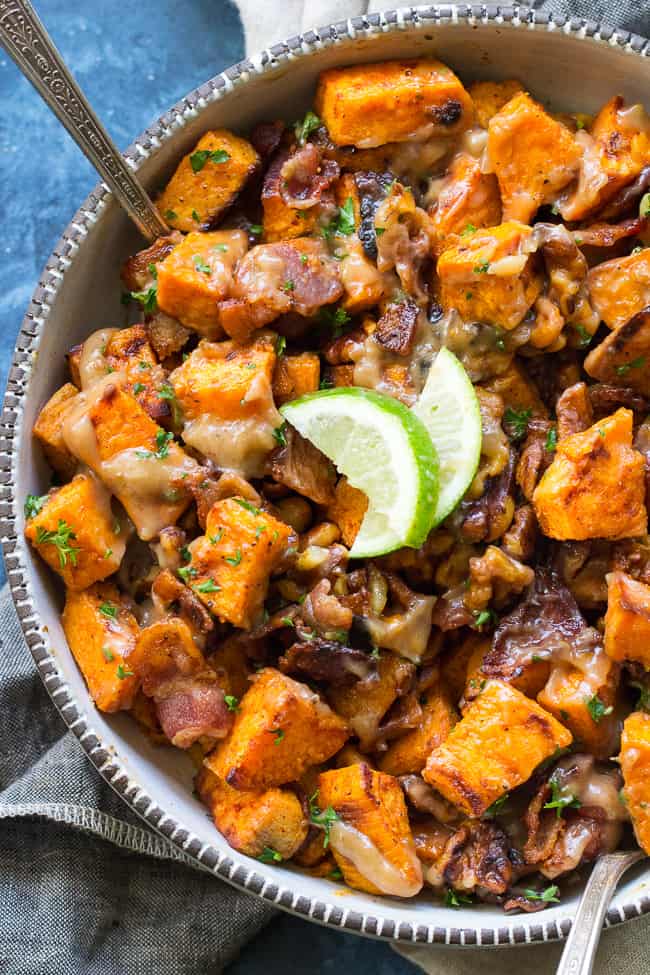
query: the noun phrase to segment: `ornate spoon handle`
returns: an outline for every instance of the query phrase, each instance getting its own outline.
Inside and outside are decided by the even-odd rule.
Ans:
[[[28,0],[0,0],[0,43],[72,136],[144,236],[149,240],[169,233],[169,229],[133,172],[102,126],[65,64]]]
[[[557,971],[556,975],[591,975],[606,912],[615,889],[621,877],[626,870],[646,855],[640,851],[606,854],[598,859],[587,882],[574,919]]]

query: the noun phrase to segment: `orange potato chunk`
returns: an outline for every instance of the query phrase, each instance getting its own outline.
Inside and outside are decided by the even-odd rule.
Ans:
[[[303,844],[307,836],[308,824],[301,804],[294,792],[274,788],[257,792],[244,792],[234,789],[204,766],[199,772],[195,781],[197,793],[208,808],[216,826],[231,847],[251,857],[260,857],[266,849],[276,852],[284,860],[291,858]]]
[[[544,419],[548,417],[548,411],[539,394],[537,387],[527,374],[521,365],[513,361],[508,368],[497,376],[482,384],[482,388],[501,397],[506,409],[511,409],[516,412],[530,410],[532,418]]]
[[[519,324],[542,290],[542,277],[534,270],[531,252],[534,248],[531,228],[515,221],[511,221],[492,228],[469,233],[443,252],[436,263],[440,286],[440,301],[446,310],[455,308],[465,320],[480,321],[510,330]]]
[[[248,630],[258,622],[262,614],[270,576],[286,549],[292,531],[288,526],[271,515],[257,508],[244,498],[231,497],[216,502],[208,513],[205,534],[190,544],[191,562],[186,568],[194,591],[211,612],[221,620]]]
[[[119,522],[112,514],[109,495],[93,476],[81,473],[71,481],[49,494],[40,511],[26,523],[25,535],[47,564],[61,576],[70,591],[79,591],[111,575],[118,569],[125,551],[125,543]]]
[[[587,283],[591,305],[609,328],[616,329],[624,325],[635,315],[650,305],[650,247],[633,254],[604,262],[595,266],[588,272]]]
[[[311,766],[326,761],[340,749],[349,736],[347,725],[309,688],[272,668],[265,668],[259,673],[240,703],[231,734],[206,760],[206,766],[233,788],[241,790],[261,790],[295,781]]]
[[[138,624],[123,596],[113,583],[96,583],[81,593],[68,590],[62,618],[62,624],[69,647],[86,682],[90,695],[100,711],[111,712],[128,709],[132,706],[139,684],[129,662],[129,657],[134,648],[139,631]]]
[[[589,375],[606,384],[621,385],[634,390],[644,396],[650,396],[650,318],[650,311],[641,311],[633,316],[629,321],[610,332],[600,344],[590,351],[584,361],[584,368]]]
[[[566,748],[572,741],[572,734],[536,703],[508,684],[495,680],[488,680],[482,692],[444,742],[433,751],[422,774],[425,779],[447,799],[471,817],[479,817],[502,795],[526,781],[541,762],[548,758],[559,748]]]
[[[189,233],[158,267],[158,279],[157,297],[158,307],[167,314],[177,319],[185,326],[209,337],[217,337],[223,332],[220,326],[217,304],[228,295],[235,265],[244,255],[248,249],[248,236],[242,229],[207,233]]]
[[[224,129],[206,132],[191,152],[183,158],[157,202],[158,210],[173,228],[186,232],[191,232],[214,223],[235,198],[258,167],[260,162],[258,154],[249,142]]]
[[[448,241],[449,235],[462,235],[478,228],[493,227],[500,224],[502,210],[498,184],[494,174],[482,172],[479,161],[468,153],[460,153],[455,156],[448,174],[439,193],[436,206],[430,211],[436,236],[436,252],[439,253],[455,241]]]
[[[422,886],[422,870],[416,854],[403,793],[395,778],[382,772],[375,771],[363,763],[324,772],[319,776],[317,800],[320,810],[333,809],[338,818],[331,827],[329,840],[334,856],[347,884],[352,888],[375,894],[390,894],[408,897],[417,895]]]
[[[314,353],[304,352],[298,355],[282,355],[277,360],[273,374],[272,386],[274,401],[278,406],[311,392],[318,390],[320,381],[320,357]]]
[[[65,480],[72,478],[77,468],[77,460],[69,450],[63,437],[63,423],[73,400],[79,392],[78,388],[71,383],[67,383],[57,390],[40,411],[33,429],[33,434],[40,442],[48,462],[53,469]]]
[[[631,818],[637,841],[643,850],[650,855],[650,714],[638,711],[629,715],[624,722],[619,760],[624,782],[624,795]]]
[[[511,79],[498,82],[488,81],[475,82],[470,85],[468,90],[474,105],[478,123],[482,128],[487,129],[490,121],[515,95],[525,90],[519,81]]]
[[[633,412],[620,408],[614,414],[599,421],[588,429],[565,438],[558,443],[553,461],[542,477],[533,494],[533,502],[541,530],[549,537],[561,540],[584,540],[590,538],[618,539],[643,535],[647,530],[647,516],[645,504],[645,477],[643,456],[632,447]]]
[[[397,776],[412,773],[420,774],[431,752],[446,739],[459,718],[448,689],[439,676],[431,687],[422,694],[420,701],[423,713],[419,725],[392,742],[378,763],[381,771]]]
[[[524,91],[513,97],[488,123],[488,153],[492,168],[498,179],[503,206],[503,219],[529,223],[540,206],[553,201],[557,195],[576,175],[582,154],[581,149],[570,130],[553,118]]]
[[[650,670],[650,586],[629,576],[624,572],[616,570],[606,576],[608,597],[605,621],[605,651],[612,660],[620,662],[633,661],[642,665],[646,670]]]
[[[331,140],[337,145],[371,148],[390,142],[403,142],[415,137],[436,136],[455,137],[473,123],[474,112],[471,99],[460,81],[450,68],[435,60],[421,59],[416,61],[389,61],[325,70],[319,77],[315,100],[315,110],[327,127]]]
[[[327,509],[327,518],[332,521],[339,527],[344,544],[350,548],[354,542],[365,516],[368,505],[368,498],[363,492],[349,484],[346,478],[342,476],[337,483],[334,494],[334,499]],[[346,367],[334,367],[340,369]]]

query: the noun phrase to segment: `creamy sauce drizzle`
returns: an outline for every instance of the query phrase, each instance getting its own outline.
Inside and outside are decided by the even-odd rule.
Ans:
[[[421,865],[410,845],[404,844],[404,851],[408,854],[409,863],[413,876],[408,877],[384,856],[370,838],[345,822],[339,820],[331,823],[330,842],[334,850],[352,862],[356,868],[364,877],[385,894],[402,897],[413,897],[421,890],[423,881]]]
[[[87,390],[106,375],[108,364],[105,353],[107,345],[111,338],[118,330],[114,328],[106,328],[94,332],[83,343],[79,366],[81,389]]]

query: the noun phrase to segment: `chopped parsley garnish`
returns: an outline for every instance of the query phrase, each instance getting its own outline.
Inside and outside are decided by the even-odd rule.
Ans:
[[[151,368],[151,364],[143,360],[138,363],[138,367],[142,372]]]
[[[370,656],[372,657],[370,658],[376,660],[380,659],[380,648],[376,646],[373,646],[372,649]]]
[[[270,733],[274,734],[275,738],[274,739],[274,745],[281,743],[285,736],[284,730],[280,728],[272,728],[274,729],[269,729]]]
[[[506,793],[498,799],[485,811],[484,816],[491,817],[498,815],[509,799],[509,793]]]
[[[294,620],[290,617],[282,617],[280,621],[284,626],[289,627],[294,627],[295,625]]]
[[[377,237],[383,235],[381,234],[385,233],[386,228],[384,227],[375,227],[375,234]]]
[[[167,210],[164,215],[165,215],[166,220],[173,221],[177,219],[177,214],[172,210]]]
[[[309,110],[301,121],[296,122],[294,128],[295,134],[299,145],[303,147],[311,133],[318,129],[321,123],[320,119],[313,111]]]
[[[557,445],[557,427],[553,426],[548,432],[545,444],[545,450],[548,452],[555,452]]]
[[[265,846],[262,852],[257,859],[261,862],[265,863],[282,862],[282,858],[281,854],[272,848],[267,846]]]
[[[486,609],[482,611],[475,611],[475,620],[474,624],[477,629],[481,629],[483,626],[494,624],[498,621],[498,617],[494,610],[490,609]]]
[[[249,501],[245,499],[241,498],[234,498],[233,500],[239,505],[243,508],[248,511],[252,514],[256,516],[261,515],[261,510]]]
[[[331,828],[333,823],[339,820],[339,816],[332,806],[328,806],[324,811],[320,809],[317,803],[319,791],[317,789],[309,799],[309,806],[310,820],[314,825],[322,827],[324,830],[323,846],[325,850],[329,846]]]
[[[646,193],[641,199],[639,207],[639,215],[643,218],[650,216],[650,193]]]
[[[333,388],[335,384],[332,376],[326,373],[321,379],[319,383],[319,389],[321,390]]]
[[[26,520],[35,517],[40,511],[47,500],[47,495],[39,496],[28,494],[24,503],[24,513]]]
[[[326,226],[322,230],[322,236],[327,239],[337,235],[349,236],[355,231],[354,206],[352,197],[348,197],[342,207],[339,208],[337,216]]]
[[[116,675],[118,679],[122,680],[130,676],[134,676],[134,672],[128,669],[121,663],[117,665]]]
[[[597,694],[586,701],[587,708],[592,718],[595,723],[600,723],[603,717],[607,716],[613,712],[613,706],[606,706]]]
[[[579,799],[571,793],[567,792],[562,788],[554,777],[549,778],[549,785],[551,789],[551,799],[543,805],[543,809],[555,809],[557,817],[560,818],[564,808],[580,808],[581,804]]]
[[[286,345],[286,336],[278,335],[275,345],[275,351],[277,356],[280,357],[285,353]]]
[[[114,654],[111,649],[107,646],[102,646],[102,654],[106,662],[112,662],[114,659]]]
[[[113,552],[112,548],[107,548],[104,554],[103,558],[106,559],[110,558],[112,556]]]
[[[624,375],[632,369],[641,368],[645,363],[645,356],[639,356],[630,362],[616,367],[615,371],[619,375]]]
[[[116,619],[118,612],[118,607],[114,605],[108,601],[101,603],[99,610],[104,616],[112,619]]]
[[[137,450],[135,455],[142,459],[153,457],[157,459],[165,459],[169,453],[169,445],[171,440],[173,440],[173,434],[168,431],[159,430],[156,435],[157,452],[153,452],[149,450]]]
[[[224,695],[224,699],[226,704],[229,711],[235,712],[239,710],[239,700],[236,696],[232,695]]]
[[[473,233],[477,230],[476,226],[471,223],[467,223],[461,233],[461,237],[467,236]]]
[[[457,892],[450,888],[446,891],[444,903],[447,906],[458,910],[462,905],[468,905],[473,903],[472,898]]]
[[[144,291],[138,292],[130,292],[130,297],[141,304],[145,313],[151,314],[156,311],[157,305],[157,285],[154,285]]]
[[[473,273],[480,274],[487,273],[491,264],[487,261],[480,263],[473,267]]]
[[[219,243],[215,245],[213,249],[216,251],[223,252],[223,253],[228,252],[229,248],[227,244],[223,243]]]
[[[203,260],[202,256],[197,254],[193,256],[193,263],[196,270],[202,273],[207,274],[211,274],[212,270],[210,266]]]
[[[47,530],[40,526],[37,528],[36,539],[36,544],[50,544],[55,546],[58,552],[59,563],[61,568],[65,567],[69,559],[73,566],[77,566],[77,554],[80,550],[78,547],[69,544],[76,539],[76,535],[72,528],[63,519],[59,519],[56,531],[52,530]]]
[[[179,552],[182,559],[186,562],[191,561],[191,553],[188,546],[182,546]]]
[[[638,682],[631,682],[631,686],[639,690],[639,697],[635,709],[650,712],[650,688],[649,688]]]
[[[223,537],[225,529],[224,528],[220,528],[215,535],[209,536],[208,535],[210,543],[214,545],[219,543]]]
[[[578,334],[580,338],[578,345],[579,348],[586,348],[590,343],[593,337],[582,324],[572,323],[572,326]]]
[[[202,593],[211,593],[220,591],[221,587],[215,583],[213,579],[210,578],[204,582],[193,587],[197,592]]]
[[[236,549],[235,556],[224,556],[224,561],[235,567],[239,565],[242,559],[242,554],[241,549]]]
[[[261,236],[263,232],[263,228],[262,225],[256,224],[251,224],[249,228],[250,233],[256,236]]]
[[[166,400],[173,400],[175,397],[175,392],[172,386],[167,383],[163,383],[160,388],[158,392],[158,398]]]
[[[557,895],[560,893],[558,885],[551,885],[543,891],[539,892],[532,889],[524,889],[524,895],[527,899],[541,901],[547,903],[558,903],[561,901]]]
[[[278,427],[273,430],[273,436],[276,441],[279,445],[283,447],[287,446],[287,442],[285,433],[286,425],[286,421],[282,425]]]
[[[133,389],[134,394],[137,395],[146,389],[146,385],[140,382],[138,382],[134,384]]]
[[[518,440],[523,438],[527,432],[528,424],[532,416],[532,408],[518,411],[508,407],[503,415],[503,419],[510,429],[510,438],[513,440]]]
[[[295,284],[293,280],[287,279],[282,286],[282,290],[285,292],[291,292],[295,290]]]
[[[189,156],[191,168],[195,174],[200,172],[204,167],[208,161],[218,164],[226,163],[230,158],[229,153],[222,149],[217,150],[197,150]]]
[[[333,880],[340,880],[343,878],[343,874],[339,868],[334,868],[328,875],[329,878]]]
[[[196,210],[192,210],[191,214],[192,218],[195,222],[199,223],[201,218],[200,217]]]

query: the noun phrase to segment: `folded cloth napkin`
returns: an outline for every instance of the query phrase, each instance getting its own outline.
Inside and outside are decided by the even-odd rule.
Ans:
[[[194,867],[177,849],[146,827],[96,774],[71,733],[66,731],[36,674],[6,588],[0,594],[0,914],[0,971],[5,975],[195,975],[219,972],[274,914],[263,902],[240,893]],[[238,0],[250,54],[305,29],[392,6],[390,2],[354,0]],[[540,975],[553,973],[562,947],[557,945],[483,951],[409,947],[399,949],[412,961],[434,975],[503,975],[533,968]],[[643,919],[604,933],[596,975],[642,975],[647,972],[648,921]],[[532,8],[601,19],[641,34],[650,35],[648,4],[633,0],[558,0],[531,3]]]

